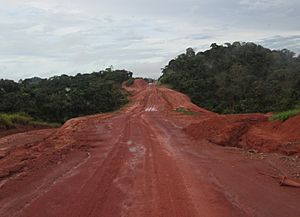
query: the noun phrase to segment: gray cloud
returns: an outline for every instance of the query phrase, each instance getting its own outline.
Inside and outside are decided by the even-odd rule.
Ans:
[[[297,53],[298,54],[300,54],[300,35],[297,35],[284,37],[277,35],[278,36],[268,37],[270,38],[265,38],[259,41],[260,44],[264,46],[270,47],[277,50],[280,50],[284,48],[291,50]]]
[[[199,51],[207,49],[211,43],[216,42],[220,44],[227,42],[239,41],[253,41],[274,49],[288,48],[299,53],[300,49],[299,37],[300,33],[300,3],[296,0],[230,0],[226,1],[218,0],[205,1],[199,0],[150,0],[133,0],[129,1],[115,0],[108,1],[88,0],[84,1],[80,0],[67,1],[57,0],[46,0],[42,1],[32,0],[2,0],[0,14],[0,77],[18,79],[30,76],[48,76],[64,73],[72,74],[80,72],[88,72],[98,70],[114,64],[115,68],[125,68],[134,71],[137,76],[156,77],[160,76],[160,70],[170,59],[183,52],[188,47],[193,47]]]

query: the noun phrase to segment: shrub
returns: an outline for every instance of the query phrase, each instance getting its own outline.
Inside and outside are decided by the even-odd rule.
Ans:
[[[186,109],[182,107],[178,107],[180,108],[176,108],[175,111],[186,115],[193,115],[196,114],[192,111]]]
[[[0,112],[0,129],[6,129],[13,128],[14,125],[13,124],[10,118],[9,119],[9,115],[5,114],[1,114]]]
[[[18,125],[25,125],[29,124],[32,120],[32,119],[33,118],[28,115],[24,113],[14,113],[16,114],[12,114],[8,115],[12,123]]]
[[[10,114],[0,113],[0,129],[8,129],[15,128],[19,126],[23,126],[27,125],[35,127],[59,127],[60,125],[56,123],[49,123],[38,121],[32,120],[34,119],[30,116],[24,113],[16,113]]]
[[[284,121],[290,118],[291,117],[296,116],[294,115],[300,114],[300,109],[295,109],[291,110],[278,113],[273,114],[269,119],[271,121],[277,120]]]

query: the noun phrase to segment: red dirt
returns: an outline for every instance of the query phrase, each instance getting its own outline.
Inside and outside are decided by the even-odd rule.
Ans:
[[[267,123],[264,115],[221,116],[193,105],[187,97],[175,91],[146,84],[141,80],[137,80],[134,85],[127,89],[132,92],[131,103],[119,112],[72,119],[59,129],[36,131],[8,136],[0,139],[0,216],[57,217],[77,217],[82,216],[117,217],[121,216],[140,217],[187,217],[194,216],[233,217],[237,216],[294,217],[300,213],[300,188],[279,187],[278,182],[269,176],[261,174],[284,175],[297,179],[300,172],[300,159],[276,154],[259,154],[240,149],[217,146],[210,142],[210,138],[217,137],[217,141],[228,141],[214,131],[222,130],[222,134],[239,134],[232,137],[243,135],[255,128],[260,129]],[[293,134],[287,131],[285,127],[293,127],[293,121],[297,124],[297,119],[279,125],[277,130],[287,136]],[[177,108],[184,108],[194,112],[194,115],[187,115],[173,111]],[[264,127],[265,132],[273,132],[271,128]],[[235,141],[238,145],[240,140]],[[291,137],[281,137],[286,139]]]
[[[205,119],[201,119],[197,122],[189,125],[183,130],[196,139],[205,139],[215,144],[226,146],[241,147],[247,149],[255,149],[261,152],[275,152],[290,155],[300,156],[300,115],[291,118],[284,122],[278,121],[270,122],[267,115],[259,114],[249,114],[245,115],[220,115]]]
[[[30,126],[21,126],[16,128],[5,130],[7,129],[3,130],[5,129],[0,129],[0,138],[10,135],[20,133],[29,132],[29,131],[45,129],[49,128],[50,127],[42,126],[32,126],[28,125]]]

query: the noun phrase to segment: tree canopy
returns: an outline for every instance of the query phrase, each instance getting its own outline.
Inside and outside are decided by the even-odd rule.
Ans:
[[[27,113],[36,119],[51,122],[57,122],[61,123],[70,118],[79,116],[112,111],[117,109],[127,102],[126,93],[120,89],[122,82],[128,80],[133,74],[125,70],[113,70],[109,69],[98,72],[94,72],[90,74],[78,74],[75,76],[70,76],[66,75],[56,76],[46,79],[36,77],[19,81],[18,83],[10,80],[0,79],[0,112],[10,113],[19,112]]]
[[[163,75],[159,79],[161,83],[169,85],[180,91],[185,93],[190,96],[192,101],[200,106],[219,113],[241,113],[279,111],[291,109],[300,103],[300,56],[296,57],[294,53],[286,49],[280,50],[271,50],[253,43],[247,43],[235,42],[222,45],[212,44],[210,49],[204,52],[195,53],[192,48],[188,48],[187,52],[170,61],[168,65],[162,71]]]

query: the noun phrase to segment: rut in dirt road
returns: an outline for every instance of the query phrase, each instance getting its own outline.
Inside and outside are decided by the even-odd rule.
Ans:
[[[264,216],[268,217],[297,216],[296,213],[300,213],[299,202],[299,191],[279,188],[270,180],[265,177],[260,177],[254,180],[252,175],[256,172],[257,168],[264,169],[268,166],[262,162],[254,162],[246,159],[237,151],[224,149],[212,145],[204,141],[195,141],[183,132],[184,123],[173,119],[171,115],[175,108],[183,107],[192,111],[203,117],[214,116],[215,114],[200,108],[191,103],[187,97],[174,91],[140,82],[138,89],[133,89],[132,103],[120,112],[103,116],[93,116],[86,118],[82,118],[69,122],[55,136],[61,140],[60,147],[69,142],[75,151],[79,143],[80,150],[77,156],[69,155],[60,163],[49,168],[47,173],[32,172],[31,185],[25,186],[26,176],[16,182],[12,180],[3,185],[0,191],[6,196],[0,198],[0,216],[49,217],[189,217]],[[50,136],[46,141],[54,139]],[[279,196],[283,201],[278,200]]]

